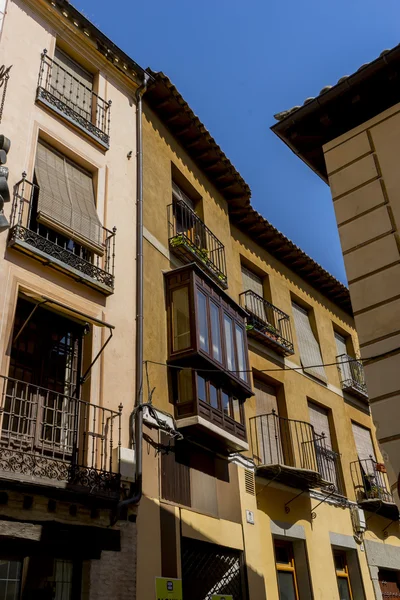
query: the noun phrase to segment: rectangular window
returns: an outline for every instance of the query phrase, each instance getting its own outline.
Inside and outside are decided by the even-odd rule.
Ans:
[[[202,292],[198,290],[197,292],[198,314],[198,325],[200,344],[200,348],[208,353],[209,351],[208,327],[207,308],[207,298]]]
[[[189,402],[193,401],[193,374],[191,370],[188,369],[184,369],[178,372],[178,402],[181,403]]]
[[[323,361],[320,348],[318,341],[313,332],[311,325],[308,311],[303,308],[294,302],[292,302],[292,306],[295,328],[297,337],[300,356],[302,366],[305,372],[324,382],[327,381],[325,370],[322,365]]]
[[[338,551],[334,551],[334,560],[340,600],[352,600],[353,597],[350,584],[349,571],[345,552]]]
[[[230,400],[229,396],[226,392],[222,391],[221,394],[222,411],[227,415],[233,417],[233,415],[231,415],[230,404]]]
[[[315,449],[318,468],[323,478],[331,483],[335,484],[336,490],[339,491],[339,463],[338,455],[333,451],[329,420],[329,411],[323,407],[310,402],[308,404],[311,425],[313,425],[315,433],[317,437],[315,444]]]
[[[211,301],[210,304],[211,326],[212,348],[213,358],[222,364],[221,338],[220,327],[220,312],[218,307],[215,303]]]
[[[212,384],[210,382],[209,386],[210,404],[213,408],[219,409],[218,400],[218,391],[216,387]]]
[[[224,313],[224,322],[225,340],[227,359],[227,364],[228,370],[232,371],[236,370],[235,352],[234,348],[233,337],[232,319]]]
[[[56,47],[54,55],[54,61],[51,73],[51,92],[65,102],[66,101],[73,106],[74,110],[84,117],[87,121],[92,121],[93,75],[86,70],[63,51]]]
[[[280,600],[299,600],[295,566],[293,550],[293,547],[291,543],[278,540],[275,540],[275,555],[279,594]]]
[[[172,343],[173,351],[175,352],[190,348],[191,344],[190,316],[189,301],[189,292],[187,287],[177,289],[172,292],[172,317],[173,339]]]
[[[253,292],[262,298],[264,297],[263,282],[262,278],[243,265],[241,267],[242,274],[243,290],[246,291],[251,291]]]
[[[207,402],[206,385],[206,380],[201,376],[197,374],[197,391],[199,400],[204,401],[202,402]]]
[[[21,561],[13,560],[0,560],[0,600],[18,600],[20,597],[21,576],[22,570],[22,565]]]
[[[242,416],[241,417],[240,403],[238,399],[234,397],[233,396],[232,401],[233,418],[236,422],[241,423],[243,423]]]
[[[242,380],[247,381],[248,379],[248,374],[246,371],[245,348],[244,345],[244,331],[242,327],[236,324],[235,325],[236,339],[236,343],[238,359],[238,366],[239,376]]]

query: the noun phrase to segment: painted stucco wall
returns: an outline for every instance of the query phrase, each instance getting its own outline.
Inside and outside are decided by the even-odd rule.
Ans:
[[[389,468],[389,478],[395,492],[400,469],[400,429],[399,424],[400,378],[399,374],[400,316],[400,241],[399,233],[400,211],[399,189],[400,183],[397,159],[400,147],[400,106],[398,104],[324,146],[324,153],[340,237],[362,357],[369,358],[388,353],[385,357],[371,359],[365,367],[372,413],[382,451]]]

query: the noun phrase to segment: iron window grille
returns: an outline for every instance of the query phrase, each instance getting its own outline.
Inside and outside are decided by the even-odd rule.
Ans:
[[[168,207],[169,245],[172,252],[181,259],[184,263],[197,262],[223,289],[227,289],[227,271],[224,245],[220,241],[186,202],[182,200],[175,200]]]
[[[251,452],[257,468],[260,474],[264,473],[267,478],[273,477],[284,481],[289,485],[312,488],[334,486],[337,493],[343,494],[343,484],[341,475],[339,455],[327,447],[325,436],[318,436],[311,424],[303,421],[289,419],[279,416],[274,410],[270,413],[253,417],[249,420]]]
[[[90,88],[86,86],[69,70],[65,68],[58,62],[48,57],[46,48],[42,53],[38,81],[36,100],[64,118],[107,149],[109,148],[110,138],[110,123],[111,101],[105,101]]]
[[[102,229],[103,235],[102,240],[103,256],[96,255],[88,249],[37,221],[36,216],[37,199],[40,192],[39,186],[27,180],[24,172],[22,179],[15,185],[12,210],[10,219],[11,223],[8,239],[8,245],[22,252],[30,254],[36,259],[57,269],[63,270],[66,274],[95,288],[106,295],[113,293],[114,288],[115,246],[116,228],[110,230],[104,227]]]
[[[284,355],[290,355],[294,353],[294,349],[291,328],[290,317],[285,313],[251,290],[248,290],[240,294],[240,302],[249,314],[247,318],[247,330],[249,335],[253,335],[271,347],[277,352]]]
[[[362,362],[347,354],[343,354],[336,357],[337,362],[341,363],[338,366],[341,382],[341,386],[343,390],[356,395],[363,399],[367,399],[368,397],[364,368]]]
[[[358,502],[362,502],[366,500],[377,500],[387,503],[394,504],[394,498],[391,491],[386,471],[383,464],[377,462],[372,458],[355,461],[351,463],[351,470],[352,478]]]

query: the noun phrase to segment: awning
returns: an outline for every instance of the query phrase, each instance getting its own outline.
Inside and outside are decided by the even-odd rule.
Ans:
[[[59,232],[63,235],[90,249],[97,254],[103,255],[104,249],[102,242],[102,225],[97,214],[96,209],[92,176],[52,148],[39,141],[37,148],[35,167],[35,173],[39,187],[37,221]]]
[[[110,330],[115,329],[115,326],[77,310],[65,304],[59,302],[44,295],[31,291],[20,291],[20,296],[25,299],[32,301],[38,304],[44,304],[47,308],[52,308],[73,318],[100,327],[104,327],[110,329]]]

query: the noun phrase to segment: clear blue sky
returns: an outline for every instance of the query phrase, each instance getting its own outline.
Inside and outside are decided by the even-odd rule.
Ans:
[[[346,281],[334,215],[328,187],[268,129],[274,123],[273,114],[303,102],[305,98],[317,95],[324,86],[335,83],[341,76],[354,72],[359,66],[376,58],[383,49],[395,46],[400,40],[400,5],[398,0],[304,0],[156,0],[141,2],[133,0],[73,0],[74,5],[139,64],[166,73],[248,183],[252,191],[252,203],[268,220],[340,280]]]

